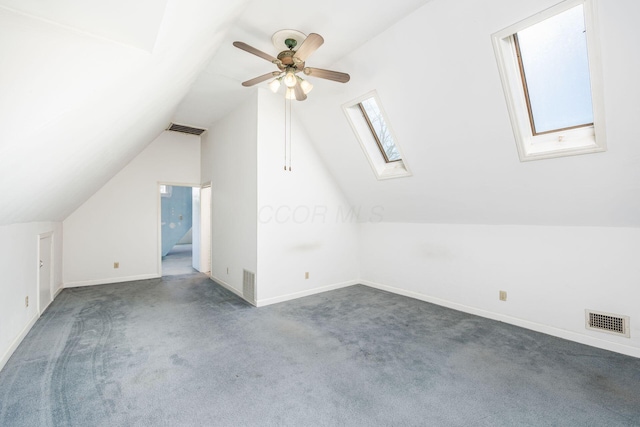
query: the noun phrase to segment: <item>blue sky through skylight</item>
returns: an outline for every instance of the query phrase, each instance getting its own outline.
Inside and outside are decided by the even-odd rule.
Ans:
[[[382,147],[384,150],[388,160],[390,162],[401,160],[401,156],[397,148],[390,131],[380,110],[374,98],[369,98],[361,102],[365,111]]]
[[[579,5],[553,17],[525,29],[517,33],[527,84],[536,133],[549,131],[593,123],[593,114],[583,6]]]

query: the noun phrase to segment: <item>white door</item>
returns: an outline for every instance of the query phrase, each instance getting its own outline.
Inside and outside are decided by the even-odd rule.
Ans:
[[[201,223],[200,230],[200,254],[201,258],[200,267],[200,271],[206,273],[210,273],[211,269],[211,187],[203,187],[201,190],[201,214],[200,219]]]
[[[53,294],[52,287],[52,237],[50,234],[40,236],[39,243],[39,252],[38,297],[38,311],[41,315],[50,303],[51,303]]]
[[[201,272],[201,245],[200,241],[201,237],[201,232],[200,228],[201,220],[201,202],[200,200],[201,188],[197,187],[193,187],[192,190],[192,267]]]

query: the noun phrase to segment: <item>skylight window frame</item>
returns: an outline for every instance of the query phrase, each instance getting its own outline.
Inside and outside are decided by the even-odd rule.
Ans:
[[[376,91],[374,90],[342,105],[343,110],[377,179],[380,180],[411,176],[412,174],[408,166],[400,145],[386,113]],[[396,149],[400,156],[400,160],[389,161],[380,141],[379,141],[375,132],[366,113],[363,109],[362,103],[373,98],[385,122],[385,124],[394,142]]]
[[[599,44],[597,39],[596,0],[567,0],[502,30],[492,35],[492,41],[519,156],[520,162],[607,151],[606,141],[603,88]],[[587,48],[593,115],[593,124],[576,126],[567,128],[536,133],[534,127],[528,102],[525,78],[517,52],[517,32],[555,16],[579,5],[583,6],[587,44]]]

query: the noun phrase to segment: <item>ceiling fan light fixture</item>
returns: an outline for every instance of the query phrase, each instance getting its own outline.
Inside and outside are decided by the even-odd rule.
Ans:
[[[309,93],[313,89],[313,85],[309,82],[306,80],[300,78],[300,85],[305,95]]]
[[[289,88],[291,88],[295,86],[297,82],[297,79],[293,70],[289,69],[286,73],[283,79],[285,85]]]
[[[241,86],[250,87],[269,80],[268,86],[272,92],[277,93],[284,82],[285,90],[285,98],[300,101],[304,101],[313,88],[312,84],[298,76],[298,74],[344,83],[350,81],[350,76],[345,73],[324,69],[305,67],[306,60],[324,43],[323,37],[313,32],[307,36],[296,30],[281,30],[273,35],[272,40],[276,49],[286,49],[279,52],[276,58],[271,55],[240,41],[233,42],[233,46],[270,62],[276,66],[277,70],[243,82]]]
[[[269,87],[273,93],[277,93],[280,87],[281,83],[279,78],[277,79],[275,79],[268,84]]]

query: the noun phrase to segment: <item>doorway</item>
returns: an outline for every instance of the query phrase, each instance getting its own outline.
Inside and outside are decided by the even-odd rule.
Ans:
[[[193,187],[174,185],[160,185],[161,211],[161,242],[162,276],[169,276],[187,274],[195,272],[192,266],[193,248],[192,236],[193,232]]]
[[[160,220],[161,271],[162,276],[170,276],[203,272],[209,275],[211,267],[211,184],[199,187],[159,184],[161,204]]]

